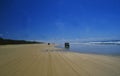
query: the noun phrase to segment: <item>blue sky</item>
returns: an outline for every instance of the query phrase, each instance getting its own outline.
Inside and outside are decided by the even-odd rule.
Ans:
[[[120,39],[120,0],[0,0],[0,36],[6,38],[16,39],[33,40],[56,41],[81,40],[96,40],[115,39]]]

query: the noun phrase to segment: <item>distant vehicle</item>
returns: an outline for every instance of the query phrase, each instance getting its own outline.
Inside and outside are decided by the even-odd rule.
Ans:
[[[47,44],[50,45],[50,43]]]
[[[65,44],[65,48],[69,48],[70,46],[70,45],[67,41]]]

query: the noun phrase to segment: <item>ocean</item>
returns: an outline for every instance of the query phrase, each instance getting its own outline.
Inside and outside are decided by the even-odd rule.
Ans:
[[[110,44],[93,44],[85,43],[82,43],[78,44],[70,44],[70,48],[66,48],[68,49],[64,48],[64,44],[62,44],[59,46],[57,47],[61,48],[65,49],[65,50],[73,52],[86,53],[99,54],[113,55],[120,55],[120,45]]]

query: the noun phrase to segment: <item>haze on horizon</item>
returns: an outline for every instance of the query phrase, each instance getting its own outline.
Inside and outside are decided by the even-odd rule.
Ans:
[[[120,39],[120,0],[0,0],[0,37],[8,38],[13,39],[35,40],[52,41],[68,41],[91,40],[105,40],[116,39]]]

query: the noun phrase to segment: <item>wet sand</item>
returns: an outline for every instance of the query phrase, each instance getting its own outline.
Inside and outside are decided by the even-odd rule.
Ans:
[[[78,53],[70,52],[63,52],[62,49],[55,48],[53,45],[48,46],[47,44],[30,44],[28,45],[6,45],[0,46],[0,76],[120,76],[120,56],[107,56],[103,55],[87,54]]]

